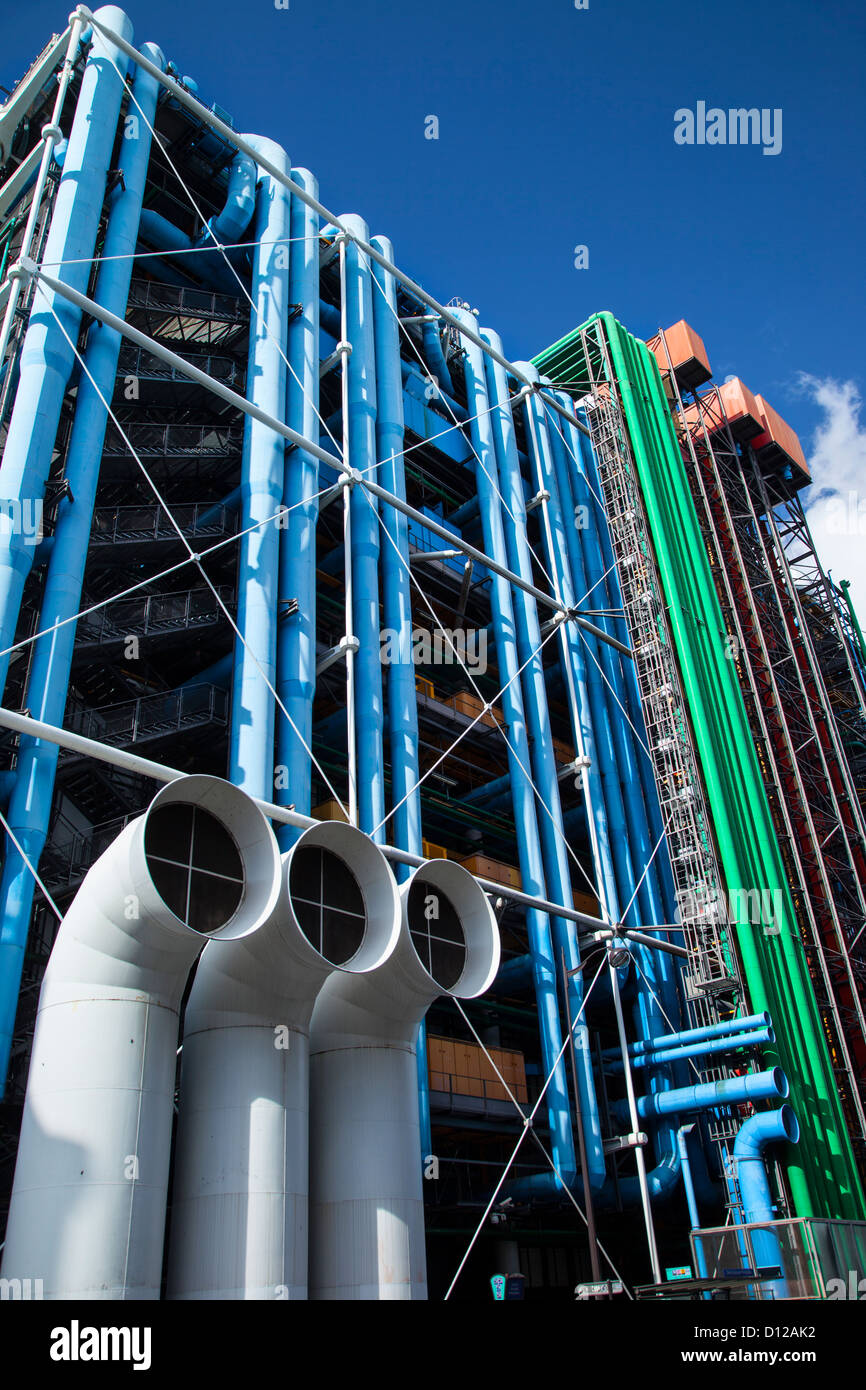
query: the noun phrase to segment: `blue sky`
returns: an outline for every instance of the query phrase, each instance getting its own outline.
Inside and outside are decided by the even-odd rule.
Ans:
[[[686,6],[667,0],[591,0],[583,11],[570,0],[439,0],[434,4],[291,0],[285,10],[266,0],[230,6],[221,0],[135,0],[127,6],[138,42],[153,40],[198,83],[201,96],[230,110],[239,129],[273,136],[319,177],[322,199],[338,213],[360,211],[374,232],[392,236],[398,261],[443,300],[459,293],[480,309],[482,323],[499,329],[512,359],[528,357],[598,309],[610,309],[641,337],[683,316],[703,335],[717,379],[734,372],[769,399],[801,434],[807,451],[828,413],[798,376],[854,384],[855,457],[863,458],[856,407],[865,372],[861,353],[865,11],[852,0],[741,0]],[[701,101],[716,107],[782,108],[782,153],[766,157],[759,146],[682,147],[674,143],[674,111]],[[0,80],[10,86],[67,14],[67,4],[31,0],[6,16]],[[589,247],[589,269],[574,269],[574,246]],[[424,139],[425,116],[439,117],[439,140]]]

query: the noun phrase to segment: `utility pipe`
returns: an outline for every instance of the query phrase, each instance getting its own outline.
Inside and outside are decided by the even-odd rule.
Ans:
[[[771,1028],[711,1039],[677,1048],[670,1048],[652,1052],[647,1052],[631,1057],[630,1062],[633,1069],[641,1069],[660,1065],[664,1066],[675,1060],[727,1054],[741,1048],[751,1048],[770,1045],[775,1042],[775,1031]],[[615,1075],[621,1068],[621,1062],[616,1061],[609,1063],[609,1071]]]
[[[380,547],[378,502],[355,484],[350,491],[353,631],[359,644],[355,660],[355,700],[359,827],[382,843],[385,812],[383,732],[384,725],[382,669],[380,659],[379,553]],[[343,366],[348,378],[349,454],[352,469],[359,473],[374,469],[377,462],[376,428],[377,402],[373,324],[373,289],[370,261],[351,238],[345,246],[345,278],[344,285],[347,337],[353,348]],[[366,242],[369,236],[366,222],[352,213],[342,219],[347,231]]]
[[[756,1014],[748,1015],[697,1028],[663,1034],[649,1039],[641,1040],[630,1045],[629,1051],[631,1056],[639,1056],[648,1051],[658,1051],[715,1038],[772,1027],[771,1015],[765,1011]],[[613,1049],[603,1055],[618,1055]]]
[[[95,302],[42,270],[31,260],[22,257],[10,271],[10,276],[28,278],[36,277],[46,286],[85,312],[114,328],[126,338],[142,347],[189,379],[195,381],[246,416],[260,421],[296,447],[303,448],[332,469],[347,474],[348,468],[341,459],[318,443],[305,438],[278,419],[200,370],[192,363],[141,332],[121,318],[108,312]],[[352,482],[365,488],[372,496],[395,507],[420,526],[427,529],[480,565],[534,596],[543,605],[566,616],[584,630],[590,632],[630,657],[631,653],[628,647],[594,624],[576,614],[570,614],[562,602],[515,575],[430,516],[417,510],[367,477],[357,476]]]
[[[515,639],[515,619],[511,586],[497,573],[491,582],[490,600],[502,692],[500,700],[505,726],[508,730],[507,751],[521,879],[531,893],[546,897],[546,883],[539,833],[536,800],[530,781],[531,757]],[[557,988],[556,947],[566,950],[569,967],[574,955],[573,943],[563,936],[557,942],[551,931],[551,922],[542,913],[528,912],[526,922],[533,967],[544,1075],[552,1075],[546,1094],[546,1108],[554,1160],[566,1187],[574,1181],[576,1167],[566,1068],[560,1053],[562,1041]],[[470,437],[477,459],[476,482],[485,547],[503,567],[506,555],[499,496],[495,485],[496,463],[484,377],[483,360],[474,348],[465,361],[467,397],[471,418]],[[593,1179],[600,1182],[597,1153]],[[551,921],[563,920],[558,911]]]
[[[401,512],[383,505],[381,517],[385,538],[381,556],[385,627],[396,636],[396,651],[391,651],[387,669],[387,712],[391,770],[393,838],[400,847],[420,856],[423,852],[420,787],[418,718],[412,640],[412,606],[408,522]],[[399,328],[395,281],[376,264],[373,268],[372,304],[375,350],[377,412],[376,419],[376,455],[383,484],[391,492],[405,498],[404,427]],[[416,1048],[419,1115],[422,1161],[432,1148],[426,1027],[421,1021]],[[393,261],[393,246],[385,236],[375,236],[371,242],[388,259]],[[397,876],[400,883],[410,876],[409,866],[399,866]]]
[[[0,725],[19,733],[33,735],[110,765],[135,772],[158,781],[169,782],[186,777],[186,773],[166,765],[85,737],[7,709],[0,706]],[[585,928],[595,931],[606,926],[599,918],[554,904],[545,899],[476,875],[475,880],[493,899],[504,898],[528,910],[536,910],[544,914],[557,913]],[[321,823],[289,808],[253,798],[269,819],[302,829]],[[382,845],[382,851],[389,860],[395,863],[419,867],[426,861],[394,846]]]
[[[677,1128],[677,1142],[689,1215],[691,1234],[696,1233],[700,1228],[700,1221],[686,1138],[695,1128],[694,1121]],[[702,1244],[699,1239],[694,1245],[698,1273],[701,1278],[707,1278],[707,1267]],[[703,1298],[708,1298],[710,1294],[705,1294]]]
[[[334,971],[357,974],[381,967],[395,947],[403,919],[395,880],[379,850],[354,827],[331,821],[306,830],[283,857],[282,892],[274,913],[255,935],[227,944],[209,942],[201,956],[185,1013],[167,1286],[169,1299],[305,1299],[307,1295],[309,1025],[318,991]],[[307,900],[323,886],[325,903],[351,903],[363,913],[361,933],[321,924],[318,910]]]
[[[77,624],[68,620],[78,614],[107,418],[106,401],[112,400],[121,337],[111,329],[96,321],[89,329],[65,469],[68,490],[59,502],[38,624],[42,631],[64,621],[65,625],[35,642],[24,704],[41,721],[59,725],[63,721]],[[127,302],[138,223],[145,187],[151,140],[146,120],[141,121],[134,136],[125,124],[121,152],[125,182],[113,190],[95,297],[113,312],[123,314]],[[20,979],[33,899],[34,877],[11,840],[7,845],[0,887],[0,920],[4,925],[0,953],[0,1088],[5,1085]],[[15,783],[8,816],[11,829],[32,865],[38,864],[49,828],[58,751],[57,745],[22,734],[19,744]],[[133,92],[148,120],[154,119],[160,87],[146,71],[135,70]],[[159,66],[166,61],[156,45],[145,44],[145,50]]]
[[[220,779],[194,774],[160,789],[146,813],[130,822],[89,871],[61,925],[42,984],[3,1260],[4,1278],[39,1275],[47,1299],[158,1299],[160,1290],[180,1008],[188,974],[206,939],[211,946],[255,932],[275,910],[281,884],[278,845],[263,815],[241,791]]]
[[[762,1072],[694,1085],[640,1098],[637,1102],[638,1116],[643,1119],[661,1115],[684,1114],[763,1100],[785,1099],[789,1091],[787,1079],[778,1067]]]
[[[799,1140],[799,1125],[793,1109],[786,1104],[777,1110],[755,1114],[742,1125],[734,1140],[733,1157],[745,1223],[772,1223],[776,1217],[768,1182],[764,1156],[766,1148],[773,1144],[785,1142],[795,1145]],[[750,1231],[752,1247],[757,1268],[777,1267],[785,1271],[780,1241],[774,1229]],[[780,1278],[769,1283],[775,1298],[788,1297],[787,1280]]]
[[[279,708],[276,715],[277,763],[284,775],[276,780],[275,799],[308,815],[311,808],[311,779],[312,713],[315,690],[316,646],[316,546],[318,467],[316,457],[299,448],[286,457],[283,502],[290,509],[280,539],[279,602],[277,649],[277,692],[292,722]],[[301,308],[288,325],[288,422],[299,434],[309,437],[317,432],[319,396],[319,270],[318,217],[301,199],[292,198],[289,300]],[[313,175],[303,168],[292,170],[293,177],[315,195],[319,188]],[[292,830],[282,828],[277,833],[282,849],[288,849],[294,837]]]
[[[274,788],[274,747],[277,628],[280,531],[274,518],[284,498],[284,448],[279,435],[248,415],[245,423],[241,478],[242,497],[238,571],[237,626],[244,642],[236,638],[231,712],[230,779],[259,799],[270,796]],[[286,356],[289,301],[289,271],[290,201],[285,189],[260,167],[256,204],[253,265],[247,389],[259,407],[281,421],[286,417]],[[252,147],[286,172],[292,167],[288,156],[280,146],[262,137],[247,137]]]
[[[395,953],[378,969],[366,975],[334,975],[323,985],[314,1008],[311,1038],[310,1217],[310,1299],[405,1300],[427,1298],[423,1201],[415,1049],[419,1023],[436,997],[472,998],[484,993],[495,976],[499,960],[499,938],[492,909],[473,878],[457,864],[438,859],[420,867],[399,887],[404,917]]]
[[[87,288],[124,87],[127,58],[97,32],[84,72],[43,258],[60,267],[59,278],[77,291]],[[31,312],[19,357],[20,377],[0,468],[0,497],[22,505],[41,507],[81,318],[78,306],[44,287]],[[0,653],[14,641],[23,588],[34,558],[31,538],[5,513],[0,519]],[[121,10],[109,5],[98,12],[125,36],[132,35],[132,24]],[[0,656],[0,691],[5,685],[9,654]],[[79,28],[73,20],[70,38],[70,64],[73,59]],[[39,179],[32,209],[35,221],[44,180]],[[28,236],[32,230],[28,218],[23,253],[29,253]],[[146,58],[142,60],[162,77],[161,69]],[[7,316],[16,298],[17,282],[7,307]],[[45,157],[49,160],[53,144],[46,138]]]
[[[470,343],[463,363],[470,414],[475,414],[481,462],[477,469],[479,484],[484,467],[492,473],[488,504],[499,512],[499,535],[492,529],[494,547],[504,541],[504,557],[511,568],[526,578],[532,574],[532,559],[527,538],[525,502],[505,372]],[[544,810],[536,814],[545,877],[550,897],[568,905],[573,897],[540,649],[542,642],[537,610],[526,593],[518,590],[512,597],[517,653],[530,753],[530,766],[536,786],[544,789]],[[604,1151],[592,1070],[588,1030],[581,1014],[583,999],[582,977],[576,968],[580,961],[575,933],[565,919],[554,916],[552,925],[555,952],[565,960],[568,1018],[581,1020],[571,1029],[588,1161],[589,1186],[600,1186],[604,1179]],[[544,1175],[546,1185],[559,1184],[555,1174]],[[480,335],[488,342],[497,336],[483,328]]]

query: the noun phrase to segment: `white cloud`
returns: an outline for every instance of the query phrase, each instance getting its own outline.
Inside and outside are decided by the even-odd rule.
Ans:
[[[801,373],[800,385],[824,411],[824,417],[815,432],[808,461],[814,483],[805,505],[818,554],[825,569],[832,569],[832,578],[837,584],[843,579],[851,580],[851,596],[862,624],[866,622],[866,426],[861,421],[862,398],[855,382],[820,379]]]

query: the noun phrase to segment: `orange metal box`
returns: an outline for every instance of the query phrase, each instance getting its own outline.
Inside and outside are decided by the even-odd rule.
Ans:
[[[725,414],[735,436],[741,439],[750,439],[763,431],[763,419],[759,400],[739,378],[734,378],[718,387]]]
[[[695,387],[710,379],[712,375],[705,347],[699,335],[685,320],[680,320],[662,333],[648,340],[648,346],[655,356],[662,374],[668,371],[668,354],[677,378],[681,386]],[[667,345],[667,356],[665,352],[665,341]]]
[[[797,434],[768,402],[759,394],[756,399],[765,428],[766,436],[759,436],[752,446],[759,450],[771,442],[776,444],[801,471],[806,478],[810,478],[809,468]]]

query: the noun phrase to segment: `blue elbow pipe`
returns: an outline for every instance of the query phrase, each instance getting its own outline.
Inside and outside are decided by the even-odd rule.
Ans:
[[[96,31],[83,76],[44,253],[44,262],[58,266],[57,276],[80,293],[86,293],[101,214],[128,64],[125,54]],[[80,328],[81,311],[61,295],[48,290],[36,296],[19,358],[20,375],[0,470],[0,498],[34,509],[41,507],[63,401]],[[0,652],[0,690],[4,689],[9,661],[8,650],[14,641],[23,588],[33,561],[33,538],[0,517]],[[97,13],[102,21],[130,43],[134,34],[129,18],[115,6],[103,6]]]
[[[70,489],[60,502],[44,586],[39,625],[43,630],[64,622],[51,637],[45,635],[35,643],[25,702],[37,719],[58,725],[63,722],[77,624],[68,621],[79,609],[107,417],[105,403],[113,393],[121,336],[97,321],[90,326],[84,355],[87,368],[80,381],[65,470]],[[125,186],[113,190],[100,271],[94,293],[95,300],[119,317],[125,313],[150,150],[150,131],[144,119],[135,140],[124,135],[123,160]],[[0,921],[3,925],[0,952],[0,1074],[5,1082],[34,889],[33,877],[18,851],[9,843],[0,884]],[[37,865],[48,833],[59,747],[21,735],[17,769],[8,815],[10,826],[31,863]],[[133,91],[148,121],[154,121],[160,84],[142,69],[136,69]],[[159,67],[165,59],[157,46],[145,44],[142,51]]]
[[[230,780],[254,797],[269,800],[275,788],[274,753],[276,659],[280,528],[275,518],[284,497],[284,439],[259,421],[246,416],[241,473],[241,539],[239,548],[237,625],[243,640],[236,640],[232,694]],[[249,399],[280,421],[286,418],[286,358],[289,300],[290,197],[288,191],[260,166],[255,221],[255,243],[247,382]],[[284,149],[264,137],[247,136],[248,141],[288,176],[292,165]]]
[[[753,1115],[740,1129],[734,1141],[733,1158],[742,1204],[743,1216],[746,1223],[771,1223],[775,1217],[764,1158],[765,1149],[773,1144],[785,1142],[795,1145],[799,1140],[799,1125],[793,1109],[786,1104],[776,1110]],[[775,1267],[784,1268],[780,1242],[774,1230],[753,1230],[751,1236],[756,1265],[760,1268]],[[777,1298],[787,1297],[788,1290],[785,1278],[772,1281],[770,1286]]]
[[[303,450],[292,450],[286,457],[283,503],[290,509],[280,533],[279,612],[277,651],[277,692],[287,713],[277,708],[276,719],[278,777],[275,781],[275,795],[280,805],[292,804],[304,815],[311,810],[311,768],[312,724],[316,668],[316,540],[319,476],[318,461]],[[288,424],[309,439],[315,438],[318,430],[319,380],[319,282],[318,215],[297,197],[292,197],[290,220],[292,242],[290,260],[289,301],[301,307],[288,326]],[[318,197],[318,182],[307,169],[293,169],[292,178],[314,197]],[[289,850],[299,832],[285,825],[276,832],[282,849]]]
[[[425,314],[425,320],[422,324],[422,336],[424,355],[430,374],[440,387],[453,398],[454,388],[451,376],[443,353],[438,323],[428,322]]]
[[[230,168],[228,191],[224,206],[220,212],[208,221],[207,226],[211,231],[204,230],[198,239],[198,246],[213,245],[213,239],[222,244],[231,244],[239,241],[249,226],[255,210],[257,171],[254,161],[244,153],[239,151]]]

